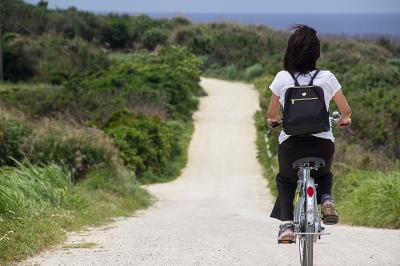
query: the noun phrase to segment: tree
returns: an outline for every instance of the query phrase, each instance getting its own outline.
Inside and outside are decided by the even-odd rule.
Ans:
[[[47,9],[48,5],[48,1],[45,1],[41,0],[37,5],[37,6],[42,8]]]

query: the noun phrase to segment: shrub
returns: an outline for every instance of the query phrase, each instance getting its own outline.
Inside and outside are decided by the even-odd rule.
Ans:
[[[24,136],[31,130],[26,126],[18,119],[11,117],[2,111],[0,117],[0,165],[13,165],[15,161],[13,160],[19,160],[23,159],[23,154],[21,150],[21,145],[23,141]]]
[[[238,70],[236,66],[232,64],[232,65],[227,66],[225,69],[226,73],[226,77],[229,79],[233,80],[238,79],[238,78],[240,75]]]
[[[146,31],[145,31],[141,37],[141,42],[144,48],[145,48],[151,51],[155,49],[158,45],[164,45],[166,41],[168,36],[167,32],[161,29],[156,28],[152,28]]]
[[[246,68],[245,72],[245,76],[246,80],[252,80],[262,75],[265,71],[264,67],[260,64],[256,64],[247,68]]]
[[[101,34],[101,41],[109,47],[113,49],[124,48],[131,44],[130,42],[133,40],[130,31],[130,25],[129,16],[126,15],[122,16],[114,15],[110,15],[107,20],[107,27],[103,29],[103,31]]]
[[[15,84],[0,85],[0,98],[2,102],[34,117],[50,116],[57,112],[65,114],[67,108],[71,101],[73,101],[73,92],[61,86],[48,85],[44,84],[26,84],[19,83]]]
[[[136,96],[141,95],[147,95],[139,109],[155,109],[157,106],[161,108],[160,112],[168,113],[168,118],[189,120],[192,114],[197,107],[198,103],[196,96],[203,92],[198,83],[200,74],[200,61],[184,48],[174,47],[170,47],[161,50],[153,56],[136,59],[139,63],[125,63],[113,65],[112,67],[89,75],[79,82],[72,82],[69,86],[71,90],[77,90],[76,101],[73,108],[76,116],[83,120],[91,120],[100,123],[107,121],[111,114],[126,108],[132,109],[136,109],[135,104],[139,103]],[[146,64],[140,62],[149,60]],[[149,108],[143,105],[148,104]]]
[[[172,136],[174,132],[169,128],[167,124],[156,118],[151,118],[138,114],[129,113],[128,111],[122,111],[114,114],[106,124],[105,127],[106,132],[112,136],[115,140],[116,145],[121,153],[121,157],[129,168],[133,169],[138,177],[142,177],[144,172],[149,171],[155,174],[162,174],[162,170],[173,156],[172,152],[173,148]]]
[[[75,38],[70,40],[50,34],[48,34],[33,38],[17,35],[7,39],[5,43],[4,62],[5,79],[14,81],[23,80],[34,78],[40,81],[46,81],[52,83],[59,84],[68,78],[77,75],[81,75],[97,69],[102,69],[108,65],[108,61],[104,52],[92,46],[79,38]]]
[[[72,172],[74,178],[78,179],[83,177],[89,169],[95,168],[101,165],[117,163],[117,153],[111,141],[106,137],[102,131],[92,128],[77,127],[65,125],[56,121],[46,120],[42,120],[29,136],[25,136],[21,149],[28,160],[33,163],[38,164],[45,164],[52,163],[65,164]]]
[[[99,40],[104,29],[106,24],[103,17],[92,13],[83,11],[78,11],[75,7],[71,7],[65,10],[58,9],[54,11],[53,10],[49,12],[49,24],[47,25],[50,29],[52,31],[66,38],[72,39],[78,37],[90,42]]]

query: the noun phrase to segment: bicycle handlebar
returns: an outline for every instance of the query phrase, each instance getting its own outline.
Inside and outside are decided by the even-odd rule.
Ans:
[[[333,111],[330,117],[330,121],[334,123],[335,125],[341,118],[341,116],[339,112],[338,111],[334,111],[334,113]],[[349,123],[345,123],[347,124],[339,124],[350,131],[349,127],[351,124]]]
[[[340,120],[341,116],[341,114],[337,111],[333,111],[331,115],[329,117],[330,121],[334,124],[335,124]],[[276,128],[282,126],[282,123],[278,122],[272,122],[270,126],[268,126],[267,134],[269,134]],[[351,129],[349,128],[351,124],[349,123],[345,123],[347,124],[342,124],[340,125],[351,132]]]

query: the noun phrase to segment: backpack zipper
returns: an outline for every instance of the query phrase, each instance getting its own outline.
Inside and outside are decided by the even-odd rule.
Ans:
[[[316,97],[312,97],[314,98],[305,98],[291,99],[292,104],[293,104],[297,101],[313,100],[318,100],[318,98]]]

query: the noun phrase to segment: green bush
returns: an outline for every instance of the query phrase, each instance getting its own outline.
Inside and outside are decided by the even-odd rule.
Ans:
[[[21,150],[21,144],[22,146],[24,136],[29,133],[30,129],[26,126],[19,120],[9,116],[3,112],[0,116],[0,165],[13,165],[15,162],[15,160],[23,160],[23,153]]]
[[[130,45],[133,40],[130,31],[130,25],[129,16],[126,15],[122,16],[114,15],[110,15],[107,20],[107,27],[104,28],[101,34],[101,41],[107,46],[113,49],[124,48]]]
[[[40,35],[49,30],[49,12],[45,5],[40,5],[36,6],[28,4],[21,0],[0,0],[0,16],[2,19],[2,25],[3,32],[14,32],[24,34]]]
[[[0,85],[0,98],[2,102],[27,114],[33,117],[53,116],[56,113],[63,113],[64,116],[67,111],[67,108],[73,100],[73,92],[61,86],[48,85],[44,84],[34,84],[36,85],[19,83],[13,84],[4,84]]]
[[[145,48],[151,51],[155,49],[158,45],[164,45],[166,41],[168,36],[167,32],[161,29],[156,28],[152,28],[144,32],[141,38],[141,42],[144,48]]]
[[[82,75],[91,71],[101,69],[108,65],[108,61],[105,53],[87,43],[78,37],[70,40],[50,34],[40,36],[32,38],[19,35],[14,35],[7,38],[4,43],[4,63],[5,79],[13,81],[33,79],[58,84],[73,76]]]
[[[245,76],[246,80],[252,80],[262,75],[265,71],[264,67],[260,64],[256,64],[251,66],[247,68],[246,68],[245,72]]]
[[[166,123],[157,118],[151,118],[143,115],[130,113],[127,111],[122,111],[114,114],[106,124],[104,128],[106,132],[112,136],[124,162],[130,169],[134,170],[139,179],[143,176],[144,172],[149,172],[160,175],[163,174],[163,170],[173,157],[173,132]]]
[[[98,16],[92,13],[83,11],[78,11],[75,7],[71,7],[65,10],[58,9],[56,10],[48,10],[49,22],[47,26],[48,31],[56,32],[57,34],[69,39],[72,39],[78,37],[90,42],[95,42],[99,40],[102,33],[105,27],[105,22],[102,16]]]
[[[137,110],[151,114],[158,113],[169,118],[189,120],[198,104],[197,96],[203,92],[199,85],[200,67],[201,61],[185,49],[178,47],[170,47],[161,50],[152,56],[143,56],[138,59],[132,58],[139,63],[122,63],[92,74],[77,82],[73,81],[67,86],[72,90],[77,90],[76,101],[73,106],[73,113],[81,120],[90,120],[100,124],[108,119],[112,113],[125,109]]]

